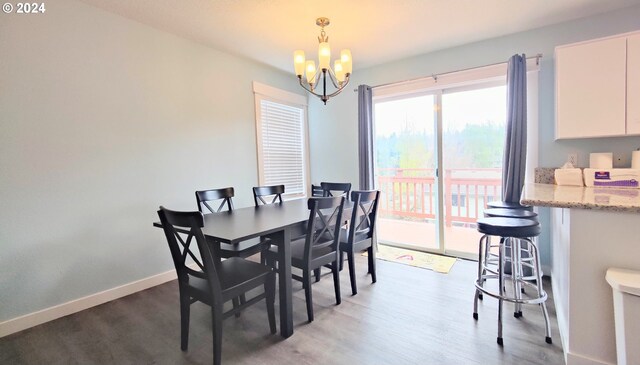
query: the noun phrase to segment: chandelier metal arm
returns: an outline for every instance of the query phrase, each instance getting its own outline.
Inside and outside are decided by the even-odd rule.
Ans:
[[[336,89],[340,88],[339,81],[338,82],[334,72],[331,68],[329,68],[329,72],[330,78],[332,83]]]
[[[302,78],[302,76],[298,76],[300,86],[308,92],[322,100],[325,104],[328,99],[337,95],[341,93],[342,90],[349,84],[350,78],[350,74],[346,74],[345,80],[340,86],[336,86],[337,90],[330,94],[326,95],[326,83],[325,85],[323,94],[319,94],[314,91],[316,89],[311,87],[311,84],[308,88]]]

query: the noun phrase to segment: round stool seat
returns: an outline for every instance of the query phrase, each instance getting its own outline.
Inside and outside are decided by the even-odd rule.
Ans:
[[[491,208],[512,209],[522,209],[530,211],[534,211],[532,206],[525,206],[518,203],[507,202],[501,201],[492,201],[487,203],[487,208]]]
[[[537,219],[538,214],[534,212],[522,209],[514,209],[494,208],[489,209],[485,209],[484,212],[485,217],[497,217],[514,218],[533,219],[533,220]]]
[[[477,220],[477,229],[479,232],[487,235],[505,237],[522,238],[535,237],[539,235],[541,230],[539,222],[529,219],[495,217],[491,217],[487,218],[482,218]]]

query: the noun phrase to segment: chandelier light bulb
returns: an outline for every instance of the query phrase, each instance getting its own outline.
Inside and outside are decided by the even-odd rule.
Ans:
[[[310,60],[306,62],[306,78],[308,83],[312,85],[313,83],[314,85],[316,71],[315,62],[316,61]]]
[[[294,53],[294,65],[296,76],[300,76],[299,77],[303,75],[305,70],[305,55],[304,51],[300,50],[296,50]]]
[[[319,63],[318,68],[322,70],[328,70],[330,66],[331,53],[330,46],[328,42],[321,42],[319,45],[318,51],[319,55]]]
[[[345,72],[344,72],[342,64],[340,60],[335,60],[334,63],[334,68],[333,68],[337,81],[340,83],[344,82],[345,78]]]
[[[345,74],[351,74],[352,72],[352,63],[351,52],[349,49],[345,49],[341,51],[341,61]]]

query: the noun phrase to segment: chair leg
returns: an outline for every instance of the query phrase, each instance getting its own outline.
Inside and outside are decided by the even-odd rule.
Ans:
[[[376,250],[374,246],[372,244],[372,246],[368,248],[368,273],[370,273],[372,278],[372,283],[376,283],[377,282],[376,269]]]
[[[265,259],[266,265],[271,268],[276,272],[278,271],[277,268],[276,260],[270,256],[266,255]]]
[[[234,309],[238,309],[240,306],[240,301],[238,297],[232,299],[232,302]],[[234,314],[236,318],[238,318],[240,317],[240,313],[239,311]]]
[[[185,352],[188,348],[189,332],[190,310],[190,299],[188,295],[182,295],[181,293],[180,298],[181,322],[181,350]]]
[[[336,305],[337,305],[341,304],[341,293],[340,289],[339,268],[339,264],[338,262],[334,262],[332,266],[332,270],[334,283],[334,287],[336,299]]]
[[[309,270],[305,270],[303,274],[303,285],[305,292],[305,297],[307,309],[308,318],[308,322],[312,322],[314,319],[312,297],[311,278],[311,274]]]
[[[214,365],[221,365],[221,358],[222,336],[222,312],[221,308],[222,306],[222,302],[218,305],[214,305],[212,308],[212,326],[213,348],[213,360]]]
[[[341,271],[343,270],[344,256],[344,251],[340,250],[339,253],[339,271]]]
[[[318,268],[314,270],[315,280],[315,282],[319,282],[320,281],[321,273],[321,267],[318,267]]]
[[[264,286],[266,294],[266,302],[269,324],[271,333],[275,334],[277,330],[276,328],[275,307],[274,309],[275,297],[275,273],[271,273],[267,279]]]
[[[347,253],[347,254],[349,273],[350,281],[351,285],[352,295],[356,295],[357,293],[356,279],[355,272],[354,255],[353,251],[351,251]]]

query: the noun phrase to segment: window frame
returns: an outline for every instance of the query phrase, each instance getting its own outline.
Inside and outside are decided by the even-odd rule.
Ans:
[[[302,128],[303,176],[303,189],[302,193],[290,193],[286,192],[282,195],[283,200],[289,200],[310,197],[310,166],[309,143],[308,108],[307,97],[302,95],[280,89],[254,81],[253,84],[256,130],[256,143],[258,178],[258,183],[261,187],[265,185],[264,163],[262,133],[262,109],[261,102],[264,100],[271,102],[302,109]]]

